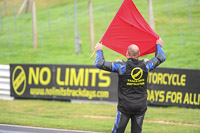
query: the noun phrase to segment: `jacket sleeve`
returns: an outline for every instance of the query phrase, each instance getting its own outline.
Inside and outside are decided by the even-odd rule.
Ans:
[[[121,60],[120,60],[113,62],[109,62],[105,61],[103,54],[103,52],[104,51],[101,50],[97,51],[97,52],[95,60],[95,66],[100,69],[112,72],[117,72],[115,73],[123,74],[125,70],[125,63]]]
[[[150,60],[146,61],[145,60],[146,68],[147,72],[149,72],[156,68],[158,66],[166,60],[166,57],[164,52],[163,49],[160,44],[157,44],[156,47],[155,57]]]

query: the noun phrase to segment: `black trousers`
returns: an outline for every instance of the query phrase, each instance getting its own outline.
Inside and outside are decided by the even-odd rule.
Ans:
[[[118,110],[117,109],[117,113],[114,126],[112,132],[113,133],[124,133],[125,130],[128,123],[129,119],[131,119],[131,133],[141,133],[142,131],[142,127],[145,114],[144,112],[142,115],[130,115],[122,113]]]

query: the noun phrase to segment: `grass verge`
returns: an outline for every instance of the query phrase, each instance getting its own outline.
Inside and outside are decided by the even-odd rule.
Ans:
[[[110,132],[113,126],[116,112],[116,106],[112,105],[102,104],[74,104],[66,102],[53,101],[31,100],[16,100],[12,101],[0,101],[0,123],[12,124],[32,126],[44,127],[65,129],[82,130],[91,131],[106,132]],[[200,131],[200,118],[199,120],[200,113],[200,109],[192,109],[173,107],[149,107],[145,117],[143,128],[143,132],[149,133],[150,132],[165,132],[169,133],[176,132],[189,132],[196,133]],[[130,122],[125,132],[130,133]]]

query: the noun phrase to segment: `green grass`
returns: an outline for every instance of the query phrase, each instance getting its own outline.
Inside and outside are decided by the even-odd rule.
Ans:
[[[94,64],[94,60],[89,59],[92,52],[90,49],[89,26],[88,13],[88,0],[78,1],[78,25],[79,33],[82,42],[80,55],[76,55],[74,51],[74,0],[60,0],[56,1],[36,0],[37,12],[38,45],[38,49],[34,50],[32,47],[32,18],[31,13],[27,14],[22,13],[17,19],[17,29],[15,29],[14,18],[12,11],[14,6],[18,9],[22,1],[13,0],[13,3],[8,3],[9,12],[8,16],[2,16],[3,28],[3,32],[0,31],[0,64],[21,63],[70,64]],[[200,69],[200,59],[199,61],[200,53],[200,37],[199,39],[200,31],[199,23],[200,19],[200,0],[190,0],[193,24],[193,27],[190,27],[190,23],[187,0],[169,0],[172,19],[173,27],[170,26],[170,22],[168,14],[168,6],[166,0],[154,0],[153,3],[155,23],[156,25],[156,31],[162,38],[161,27],[163,28],[164,36],[163,40],[164,42],[164,50],[166,54],[167,61],[160,66],[165,67],[188,68]],[[95,32],[95,41],[98,42],[119,8],[123,0],[95,0],[93,3],[93,12]],[[148,22],[148,10],[147,1],[134,0],[134,2],[141,13]],[[109,48],[104,48],[105,58],[109,61],[113,61],[119,59],[127,60],[123,56],[108,49]],[[181,44],[179,25],[182,28],[184,45]],[[60,46],[60,29],[62,29],[63,47]],[[10,31],[10,39],[11,37],[10,48],[8,45],[8,28]],[[50,30],[48,23],[48,7],[49,5],[50,17]],[[27,38],[25,39],[26,45],[24,45],[23,34],[23,27]],[[141,57],[142,58],[151,58],[155,55],[152,54],[147,56]],[[66,6],[68,6],[69,12],[69,17],[67,17],[67,10]],[[107,14],[105,14],[104,5],[107,7]],[[41,35],[43,36],[43,44],[42,46]],[[1,1],[0,5],[4,5]],[[3,10],[1,14],[4,14]]]
[[[106,132],[110,132],[113,126],[116,112],[116,106],[112,105],[102,104],[74,104],[66,102],[52,101],[28,100],[17,100],[13,101],[0,101],[0,123],[23,125],[43,127],[57,128],[62,129],[70,129],[92,131]],[[198,109],[190,109],[174,107],[149,107],[145,117],[143,128],[143,132],[146,133],[152,132],[155,133],[160,132],[173,133],[177,132],[192,133],[196,133],[200,131],[200,118],[199,120],[200,110]],[[87,116],[107,116],[104,118],[92,118]],[[172,124],[160,123],[158,121],[173,122]],[[127,133],[130,132],[130,122],[126,130]],[[184,125],[189,124],[191,125]]]

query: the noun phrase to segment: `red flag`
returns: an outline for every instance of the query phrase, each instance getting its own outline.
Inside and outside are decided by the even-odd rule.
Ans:
[[[124,0],[124,1],[121,6],[111,23],[100,42],[101,42],[107,47],[125,56],[126,56],[126,52],[129,45],[131,44],[135,44],[139,47],[140,51],[140,56],[141,56],[155,52],[156,42],[156,40],[160,38],[159,37],[151,28],[142,16],[134,4],[132,0]]]

